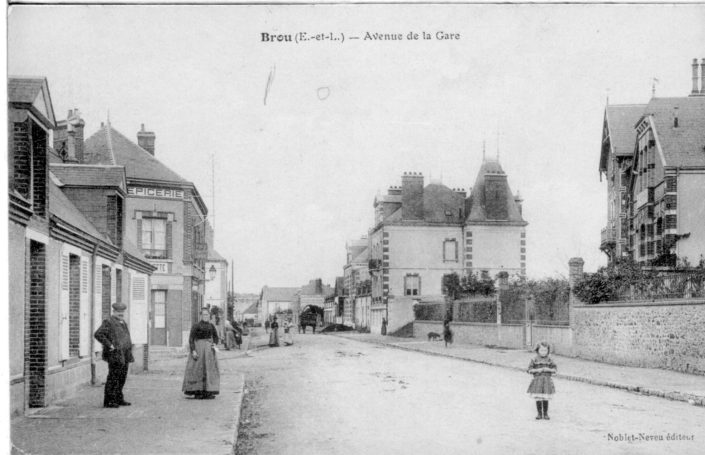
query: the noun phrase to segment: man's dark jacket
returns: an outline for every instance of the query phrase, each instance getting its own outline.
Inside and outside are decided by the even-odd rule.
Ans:
[[[132,344],[127,324],[123,321],[113,316],[104,320],[94,335],[95,339],[102,343],[103,347],[102,359],[110,363],[116,363],[125,364],[134,362],[134,358],[132,354]]]

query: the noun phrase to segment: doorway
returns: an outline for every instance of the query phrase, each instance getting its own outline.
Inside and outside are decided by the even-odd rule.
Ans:
[[[150,339],[152,345],[167,345],[166,314],[166,290],[154,290],[152,292],[151,323],[151,335]]]

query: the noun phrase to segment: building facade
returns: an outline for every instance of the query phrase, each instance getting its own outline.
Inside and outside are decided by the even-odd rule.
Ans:
[[[356,318],[355,314],[359,314],[359,310],[356,310],[356,301],[361,288],[368,289],[370,284],[369,263],[370,256],[367,236],[363,236],[358,240],[351,241],[346,244],[346,264],[343,269],[344,273],[344,284],[345,290],[343,304],[342,323],[346,325],[355,326],[360,325],[360,318]],[[367,314],[365,319],[368,319]]]
[[[155,134],[142,128],[137,134],[137,144],[110,126],[109,121],[85,141],[83,161],[88,164],[120,165],[125,167],[127,188],[125,209],[126,219],[125,230],[127,237],[142,253],[155,268],[150,291],[150,343],[154,345],[183,346],[188,342],[188,334],[193,323],[198,320],[199,309],[204,305],[205,281],[206,277],[205,264],[208,254],[208,245],[206,240],[207,218],[207,209],[195,185],[180,176],[155,158]]]
[[[292,287],[274,287],[264,286],[260,294],[259,303],[260,306],[259,311],[260,319],[264,324],[264,321],[270,319],[278,313],[286,312],[289,310],[293,313],[296,304],[298,304],[300,288]]]
[[[107,368],[99,360],[102,347],[92,336],[104,317],[110,316],[110,303],[120,300],[128,304],[127,319],[132,331],[137,362],[131,366],[131,372],[147,368],[147,302],[145,294],[153,268],[125,238],[123,202],[126,190],[124,169],[119,167],[87,167],[79,165],[76,155],[82,151],[82,120],[71,110],[66,121],[56,123],[46,79],[10,78],[8,84],[8,112],[9,210],[10,372],[11,414],[17,415],[32,407],[42,407],[73,392],[79,385],[104,380]],[[56,153],[51,144],[62,146]]]
[[[608,224],[602,234],[601,249],[606,252],[611,262],[620,257],[630,257],[642,265],[673,266],[680,259],[695,265],[705,256],[705,227],[702,221],[705,217],[705,152],[705,59],[699,64],[695,58],[692,64],[692,90],[689,96],[672,98],[652,98],[646,105],[607,106],[605,113],[600,171],[608,177]]]
[[[389,307],[395,299],[406,302],[443,301],[441,284],[443,275],[450,273],[461,275],[472,273],[494,277],[500,272],[524,276],[526,269],[526,222],[522,216],[521,198],[512,194],[507,178],[498,161],[484,160],[469,196],[461,189],[451,189],[435,181],[424,187],[424,177],[419,173],[404,173],[401,187],[390,187],[387,194],[376,198],[374,204],[376,225],[369,233],[369,270],[371,278],[370,326],[374,332],[379,332],[383,319],[394,326],[398,321],[390,321]],[[402,309],[398,313],[410,314]]]
[[[208,258],[205,263],[206,276],[204,302],[206,307],[211,309],[217,306],[220,317],[218,322],[220,333],[223,333],[225,320],[228,316],[227,311],[227,307],[228,301],[227,297],[228,289],[228,261],[221,256],[216,250],[210,248],[211,242],[209,241],[209,249]]]
[[[634,126],[644,112],[645,105],[608,105],[605,109],[603,122],[602,143],[599,168],[600,175],[604,175],[607,182],[607,226],[601,230],[600,248],[608,257],[608,262],[613,263],[616,259],[629,256],[629,226],[628,189],[636,134]]]

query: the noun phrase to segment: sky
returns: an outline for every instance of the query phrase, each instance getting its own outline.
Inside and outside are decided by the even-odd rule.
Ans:
[[[403,172],[422,172],[426,183],[439,180],[448,187],[471,188],[482,161],[484,141],[488,157],[499,157],[513,191],[522,193],[527,230],[527,274],[532,278],[567,276],[569,258],[581,256],[589,272],[607,263],[598,247],[607,216],[606,182],[598,174],[603,115],[608,96],[610,104],[648,103],[655,78],[656,96],[687,96],[691,89],[691,59],[705,57],[705,5],[408,5],[12,6],[8,14],[8,75],[47,76],[57,119],[65,119],[68,109],[80,109],[88,138],[109,118],[113,127],[134,140],[141,124],[156,134],[156,157],[196,186],[207,202],[215,229],[215,249],[234,264],[235,292],[259,292],[262,286],[300,286],[317,277],[330,284],[343,273],[346,242],[366,234],[374,221],[373,200],[391,185],[400,185]],[[340,41],[263,42],[261,34],[297,36],[329,33]],[[367,34],[402,34],[403,40],[383,41],[363,39]],[[437,32],[458,35],[454,40],[437,40]],[[419,40],[406,39],[410,32],[419,34]]]

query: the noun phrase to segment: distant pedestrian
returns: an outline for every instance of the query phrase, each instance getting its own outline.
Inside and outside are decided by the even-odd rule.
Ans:
[[[272,347],[278,347],[279,345],[278,330],[279,325],[277,321],[277,317],[275,316],[272,321],[271,325],[270,326],[270,331],[269,346]]]
[[[124,401],[123,388],[126,381],[129,363],[134,362],[131,339],[128,327],[124,320],[126,305],[120,302],[112,304],[113,312],[111,317],[104,320],[93,336],[103,345],[102,357],[108,364],[108,375],[105,385],[103,406],[107,408],[117,408],[121,406],[130,406],[130,402]]]
[[[218,313],[216,312],[214,316],[212,317],[211,322],[215,327],[216,328],[218,337],[221,343],[225,344],[224,327],[224,326],[220,324],[220,317]]]
[[[443,327],[443,336],[445,343],[445,347],[448,347],[448,345],[453,343],[453,334],[450,328],[450,320],[446,319],[444,322]]]
[[[213,399],[219,392],[220,374],[216,351],[216,346],[219,340],[216,328],[209,320],[209,310],[205,307],[201,312],[201,321],[193,325],[190,332],[189,341],[190,354],[187,362],[182,389],[186,395],[192,395],[197,399]]]
[[[271,320],[267,319],[265,321],[265,332],[268,333],[269,333],[270,325],[270,321]]]
[[[235,330],[232,323],[226,319],[224,323],[224,327],[225,335],[224,344],[226,351],[231,349],[236,345],[235,338]]]
[[[549,420],[548,411],[548,402],[556,391],[551,376],[556,373],[557,369],[555,364],[549,356],[550,352],[550,345],[545,342],[541,342],[536,345],[534,350],[537,354],[531,361],[527,371],[534,376],[528,388],[527,392],[536,402],[536,406],[538,414],[536,418],[538,420],[542,419]]]
[[[386,318],[382,318],[381,335],[386,335],[387,333],[387,322]]]
[[[233,329],[234,341],[238,348],[239,350],[242,343],[243,330],[240,326],[236,321],[233,321],[231,325],[232,325]]]
[[[294,325],[293,324],[290,319],[286,319],[288,320],[284,322],[283,326],[284,328],[284,332],[283,341],[285,345],[293,345],[293,335],[291,331]]]

